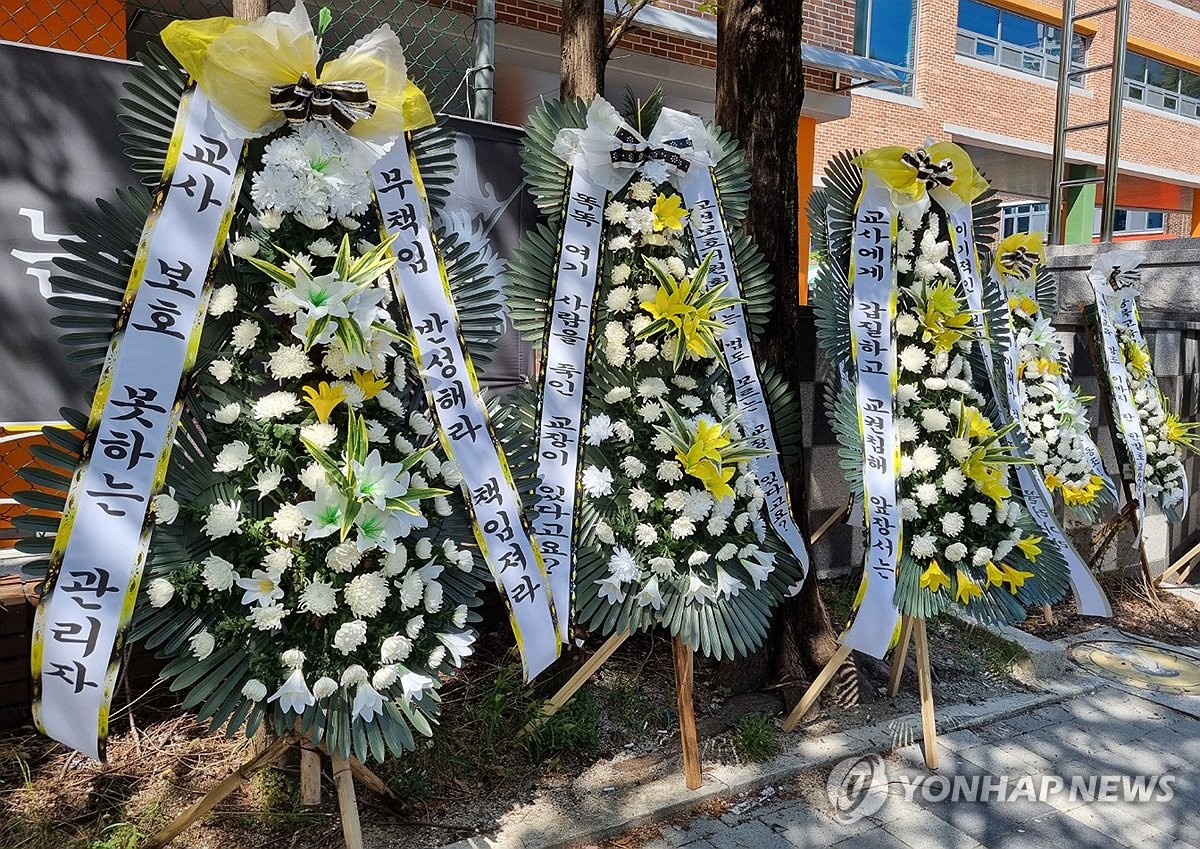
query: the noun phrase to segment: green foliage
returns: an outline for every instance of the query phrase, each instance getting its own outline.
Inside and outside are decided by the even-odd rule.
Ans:
[[[741,716],[733,725],[733,742],[738,754],[742,759],[754,762],[766,761],[778,753],[780,747],[775,724],[773,720],[761,714],[754,713]]]
[[[130,823],[122,822],[113,824],[104,829],[100,836],[90,843],[88,849],[135,849],[141,840],[148,836]]]

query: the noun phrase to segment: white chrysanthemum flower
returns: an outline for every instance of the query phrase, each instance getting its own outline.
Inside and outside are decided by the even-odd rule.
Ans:
[[[344,587],[343,596],[353,615],[361,619],[373,618],[383,610],[391,591],[388,581],[380,572],[374,572],[356,576]]]
[[[937,451],[929,445],[921,445],[916,448],[912,454],[913,464],[918,471],[925,473],[931,472],[938,467],[940,461],[940,457]]]
[[[210,656],[215,647],[215,637],[206,629],[201,629],[200,631],[192,635],[188,640],[193,656],[198,660],[203,660]]]
[[[919,484],[914,493],[915,498],[920,505],[928,507],[932,505],[938,501],[938,491],[936,485],[930,482]]]
[[[947,379],[940,377],[928,377],[922,381],[924,387],[932,391],[941,391],[946,389],[948,385]]]
[[[920,514],[919,508],[915,500],[908,498],[900,499],[899,505],[902,518],[907,521],[911,521],[917,519]]]
[[[440,611],[444,602],[444,590],[442,585],[436,581],[431,580],[426,583],[424,595],[424,607],[427,613],[433,614]]]
[[[684,539],[691,536],[695,530],[695,525],[691,520],[681,516],[672,521],[670,528],[670,532],[672,537],[677,540]]]
[[[962,561],[967,552],[966,546],[960,542],[955,542],[946,547],[944,554],[945,558],[950,562],[956,563]]]
[[[323,450],[331,446],[336,439],[338,434],[336,426],[329,422],[315,422],[300,429],[300,436],[307,440]]]
[[[335,546],[327,552],[325,560],[327,566],[335,572],[344,573],[352,571],[361,561],[362,554],[354,542],[348,540]]]
[[[408,658],[413,648],[413,641],[403,634],[395,634],[382,641],[380,654],[382,662],[386,664],[400,663]]]
[[[637,393],[639,397],[653,399],[662,397],[668,393],[668,386],[661,378],[655,377],[642,379],[637,386]]]
[[[216,555],[209,555],[202,563],[201,577],[206,588],[212,591],[227,591],[232,588],[237,577],[232,563]]]
[[[899,362],[901,369],[911,372],[920,373],[924,368],[928,361],[928,357],[924,350],[919,347],[914,345],[910,345],[901,350],[899,357]]]
[[[911,443],[916,441],[920,436],[920,430],[916,422],[912,419],[907,417],[902,416],[897,418],[895,422],[897,435],[902,443]]]
[[[593,532],[596,538],[602,543],[609,545],[615,545],[615,532],[607,522],[602,519],[598,519],[593,526]]]
[[[320,238],[310,243],[307,251],[314,256],[325,258],[332,258],[336,255],[338,248],[330,239]]]
[[[667,483],[675,483],[683,479],[683,471],[681,466],[677,461],[668,460],[660,463],[656,472],[658,479]]]
[[[228,360],[223,358],[212,361],[209,366],[208,371],[219,384],[225,384],[232,377],[233,371],[233,364]]]
[[[216,288],[211,294],[208,306],[208,312],[210,316],[216,318],[233,310],[237,303],[237,290],[235,285],[227,284]]]
[[[321,485],[327,483],[326,473],[323,467],[318,463],[314,461],[308,465],[300,475],[299,478],[300,483],[309,490],[314,491]]]
[[[630,492],[630,503],[633,509],[638,512],[643,512],[649,508],[653,501],[653,496],[643,488],[639,487],[634,487]]]
[[[623,472],[631,478],[637,478],[646,472],[647,467],[639,458],[631,454],[622,458],[620,465]]]
[[[253,347],[259,335],[261,328],[258,323],[250,319],[244,319],[233,329],[231,343],[233,348],[236,352],[244,354]]]
[[[613,475],[611,470],[593,465],[586,465],[583,471],[582,480],[582,487],[587,494],[592,497],[599,497],[606,496],[612,493]]]
[[[615,581],[622,584],[638,580],[640,573],[640,568],[634,555],[624,545],[615,549],[608,562],[609,573]]]
[[[659,537],[658,532],[651,524],[639,523],[635,528],[634,538],[639,546],[648,547],[656,543]]]
[[[241,511],[241,501],[219,501],[211,505],[206,515],[203,531],[211,539],[219,539],[240,531],[242,522]]]
[[[369,678],[367,670],[362,666],[358,664],[352,664],[344,669],[340,677],[340,682],[342,687],[346,687],[359,686],[368,682]]]
[[[973,523],[980,525],[985,524],[991,514],[991,510],[990,506],[982,502],[978,502],[970,506],[968,513]]]
[[[270,604],[252,607],[247,617],[256,630],[274,631],[282,628],[283,620],[292,612],[276,602]]]
[[[255,238],[251,236],[242,236],[230,243],[230,251],[236,256],[240,258],[247,259],[256,256],[260,248],[260,242]]]
[[[327,676],[322,676],[313,684],[312,689],[313,696],[318,700],[327,698],[333,695],[337,691],[339,686],[337,681]]]
[[[312,371],[314,367],[303,347],[298,344],[280,346],[269,358],[267,368],[272,377],[277,380],[288,380],[300,378]]]
[[[259,500],[277,489],[282,481],[283,477],[283,470],[277,465],[272,465],[260,471],[256,477],[255,483],[251,488],[259,493]]]
[[[253,407],[253,415],[257,421],[269,421],[279,419],[300,411],[300,404],[296,395],[290,392],[278,391],[267,394],[256,401]]]
[[[685,264],[681,258],[673,255],[667,258],[666,263],[668,272],[676,279],[683,279],[687,274],[687,270]]]
[[[591,417],[585,426],[584,431],[585,439],[588,445],[598,446],[613,435],[613,427],[611,418],[605,414],[599,414]]]
[[[921,425],[927,431],[933,433],[945,431],[949,427],[950,421],[949,417],[939,410],[934,408],[928,408],[922,412],[922,418]]]
[[[252,460],[248,443],[238,440],[223,447],[217,456],[213,467],[214,471],[220,474],[228,474],[239,471],[245,467]]]
[[[424,413],[414,412],[409,416],[409,425],[416,434],[423,437],[432,435],[434,431],[434,426],[431,420]]]
[[[639,416],[645,423],[652,423],[662,418],[665,414],[664,408],[659,403],[653,402],[649,402],[640,406],[639,411]],[[657,437],[663,434],[656,434]]]
[[[179,504],[169,493],[160,493],[153,498],[152,503],[152,507],[155,523],[160,525],[173,523],[178,516],[179,510]]]
[[[294,555],[292,551],[284,548],[274,548],[265,555],[263,559],[263,565],[268,571],[272,572],[281,573],[291,568],[294,562]]]
[[[241,407],[239,403],[235,402],[231,402],[220,407],[213,414],[214,420],[221,424],[228,425],[236,421],[241,412]]]
[[[680,395],[677,401],[678,406],[689,412],[693,413],[699,410],[702,405],[701,399],[691,394]]]
[[[253,702],[260,702],[267,697],[267,688],[265,684],[259,680],[252,678],[246,682],[241,691],[243,697]]]
[[[609,250],[615,252],[623,250],[629,250],[633,248],[633,243],[631,238],[627,235],[620,235],[613,238],[609,241]]]
[[[965,527],[965,520],[961,513],[951,512],[942,516],[941,522],[943,531],[945,535],[952,538],[957,536],[962,533]]]
[[[425,623],[425,619],[424,615],[418,615],[409,619],[405,626],[405,632],[408,637],[413,640],[417,639],[424,627]]]
[[[967,483],[967,479],[960,469],[956,468],[951,468],[942,476],[941,481],[942,487],[947,494],[953,496],[959,495],[965,490]]]
[[[972,451],[971,443],[968,439],[960,437],[954,437],[949,441],[948,448],[953,459],[960,463],[964,461],[971,455]]]
[[[614,224],[622,224],[626,219],[629,211],[629,207],[626,203],[619,201],[611,201],[606,207],[604,211],[604,217],[607,222]]]
[[[424,590],[424,581],[418,570],[412,570],[396,583],[400,591],[400,600],[402,609],[407,610],[413,608],[422,601]]]
[[[901,336],[911,336],[916,332],[919,326],[918,319],[913,314],[906,312],[900,312],[895,321],[895,329],[897,334]]]
[[[926,533],[916,535],[912,540],[910,547],[910,552],[914,558],[925,559],[933,558],[937,551],[937,537],[933,534]]]
[[[983,566],[994,559],[994,555],[991,549],[986,547],[981,547],[974,553],[972,560],[973,565],[977,567]]]
[[[152,607],[161,608],[170,602],[174,594],[175,589],[169,580],[160,577],[152,580],[147,587],[147,596]]]
[[[331,646],[345,655],[350,653],[366,642],[367,624],[360,620],[354,620],[342,624],[336,632]]]
[[[307,526],[307,521],[299,506],[292,504],[284,504],[279,507],[273,517],[270,526],[272,532],[277,539],[285,542],[302,534]]]
[[[631,391],[629,387],[621,386],[609,390],[604,397],[604,401],[609,404],[614,404],[625,400],[631,397]]]

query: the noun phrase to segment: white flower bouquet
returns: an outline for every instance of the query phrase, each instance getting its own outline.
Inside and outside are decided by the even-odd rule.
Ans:
[[[607,633],[661,626],[709,656],[742,656],[757,647],[766,635],[770,608],[798,586],[799,566],[766,522],[764,494],[748,461],[764,453],[750,445],[722,353],[721,337],[729,331],[720,311],[743,304],[709,282],[710,257],[695,254],[684,200],[656,160],[643,164],[603,205],[602,249],[583,409],[579,485],[580,520],[575,533],[574,611],[579,621]],[[585,103],[549,103],[531,119],[525,165],[531,189],[549,220],[526,237],[510,273],[509,300],[514,322],[525,337],[541,345],[545,339],[567,168],[550,143],[564,127],[583,127],[587,119]],[[760,255],[743,235],[734,244],[750,326],[760,332],[772,292]],[[745,164],[727,136],[720,136],[730,153],[715,167],[725,209],[740,214],[746,201]],[[779,379],[769,374],[764,381],[788,460],[796,447],[795,399]],[[657,118],[656,98],[626,119],[641,133],[649,134]],[[538,402],[531,396],[514,407],[510,424],[530,429]]]

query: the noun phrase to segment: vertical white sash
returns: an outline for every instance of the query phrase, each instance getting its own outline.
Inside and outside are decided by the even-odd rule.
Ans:
[[[371,173],[382,220],[389,235],[397,237],[392,249],[397,259],[398,294],[407,310],[412,330],[414,354],[423,377],[430,407],[437,416],[439,436],[448,456],[456,463],[463,477],[463,490],[480,550],[507,600],[527,682],[557,659],[561,647],[550,590],[539,550],[530,534],[519,497],[505,458],[499,449],[479,393],[475,372],[459,329],[459,322],[440,254],[433,241],[431,217],[421,182],[404,140],[397,140],[391,151],[372,166]]]
[[[225,131],[199,89],[183,93],[157,199],[142,232],[125,297],[93,402],[81,460],[72,481],[50,560],[51,587],[40,603],[35,620],[32,663],[35,691],[32,716],[41,732],[95,759],[103,759],[111,697],[119,667],[124,632],[134,608],[152,529],[149,505],[163,483],[187,381],[196,357],[209,295],[209,272],[226,238],[242,177],[240,161],[245,138]]]

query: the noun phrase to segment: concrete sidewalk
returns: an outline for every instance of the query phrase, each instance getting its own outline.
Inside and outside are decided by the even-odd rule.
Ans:
[[[666,826],[645,844],[645,849],[777,849],[837,846],[846,849],[930,849],[934,847],[1005,849],[1056,849],[1132,847],[1139,849],[1200,849],[1200,720],[1119,688],[1107,687],[969,730],[956,731],[939,738],[941,764],[936,776],[925,769],[919,745],[905,746],[884,759],[869,755],[851,758],[872,782],[839,784],[836,766],[811,772],[796,783],[742,802],[719,819],[699,816],[680,826]],[[1140,793],[1135,782],[1127,795],[1125,784],[1145,778]],[[842,812],[837,820],[830,796],[837,801]],[[827,787],[833,771],[835,790]]]

